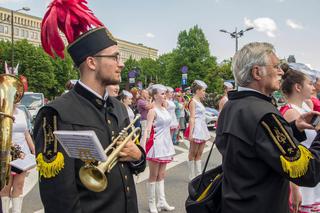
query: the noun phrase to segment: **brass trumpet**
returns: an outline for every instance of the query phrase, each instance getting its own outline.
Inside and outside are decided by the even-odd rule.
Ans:
[[[92,191],[96,192],[100,192],[106,189],[108,185],[108,181],[105,172],[109,173],[116,164],[117,164],[120,152],[124,147],[130,140],[136,141],[139,137],[141,130],[140,128],[135,128],[134,125],[141,115],[137,115],[133,121],[125,128],[119,133],[119,134],[105,150],[105,154],[107,155],[107,161],[103,162],[98,162],[98,164],[94,165],[91,163],[87,163],[82,167],[80,168],[79,172],[79,176],[81,181],[85,187]],[[129,134],[128,131],[130,130],[132,131]]]

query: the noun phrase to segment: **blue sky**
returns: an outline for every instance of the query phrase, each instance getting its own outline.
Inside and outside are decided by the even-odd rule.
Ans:
[[[197,24],[202,28],[210,44],[211,54],[217,57],[219,62],[234,55],[235,47],[235,40],[231,39],[229,35],[219,32],[220,28],[229,31],[234,31],[236,26],[241,30],[253,25],[255,29],[246,33],[239,40],[239,47],[251,41],[263,41],[273,43],[280,58],[287,57],[291,54],[295,55],[297,61],[308,64],[314,68],[320,70],[320,26],[320,0],[314,0],[119,0],[115,1],[105,0],[88,0],[89,6],[95,14],[110,30],[116,37],[136,43],[141,43],[158,49],[160,54],[170,51],[176,47],[177,37],[180,31],[187,29]],[[15,10],[27,5],[30,9],[29,14],[42,17],[50,0],[0,0],[0,6]]]

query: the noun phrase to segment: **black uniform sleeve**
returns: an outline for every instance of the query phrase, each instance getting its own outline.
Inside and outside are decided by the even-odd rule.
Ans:
[[[301,142],[307,139],[306,136],[305,131],[300,132],[297,128],[295,124],[295,121],[291,121],[293,122],[290,122],[290,126],[293,132],[293,136],[300,142]]]
[[[311,187],[316,185],[320,180],[320,136],[318,135],[309,149],[302,145],[293,137],[293,132],[289,124],[280,116],[273,114],[267,114],[262,119],[256,133],[256,147],[257,155],[275,171],[298,185]]]
[[[46,213],[55,213],[59,212],[70,213],[81,213],[80,203],[76,186],[74,163],[74,159],[69,158],[55,138],[54,139],[53,131],[64,125],[60,120],[57,112],[52,108],[46,107],[41,109],[37,116],[35,123],[34,134],[37,159],[37,166],[39,173],[39,183],[41,199]]]
[[[132,173],[137,175],[138,174],[144,171],[146,167],[146,156],[145,152],[141,146],[139,145],[137,145],[140,150],[142,154],[141,159],[139,161],[129,162],[129,166]]]

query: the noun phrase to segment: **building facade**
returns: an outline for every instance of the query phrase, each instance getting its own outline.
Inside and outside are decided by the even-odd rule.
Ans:
[[[14,34],[13,37],[14,41],[23,39],[27,39],[31,43],[35,45],[41,45],[40,32],[41,23],[42,19],[38,17],[18,12],[14,12],[13,19],[13,30]],[[142,58],[146,58],[157,59],[158,55],[158,50],[150,47],[145,46],[141,44],[137,44],[116,38],[119,48],[121,57],[124,62],[131,57],[134,59],[139,60]],[[0,8],[0,40],[11,41],[12,36],[11,31],[12,27],[11,22],[11,10],[1,7]],[[67,40],[64,38],[65,42]]]

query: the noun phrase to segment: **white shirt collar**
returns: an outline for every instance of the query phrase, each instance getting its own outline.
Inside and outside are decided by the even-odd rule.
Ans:
[[[261,93],[260,91],[247,87],[244,87],[238,86],[238,91],[252,91],[256,92]]]
[[[99,98],[103,100],[107,100],[108,96],[108,92],[106,88],[105,92],[104,97],[103,97],[92,89],[79,80],[78,83],[86,89],[92,93]]]

